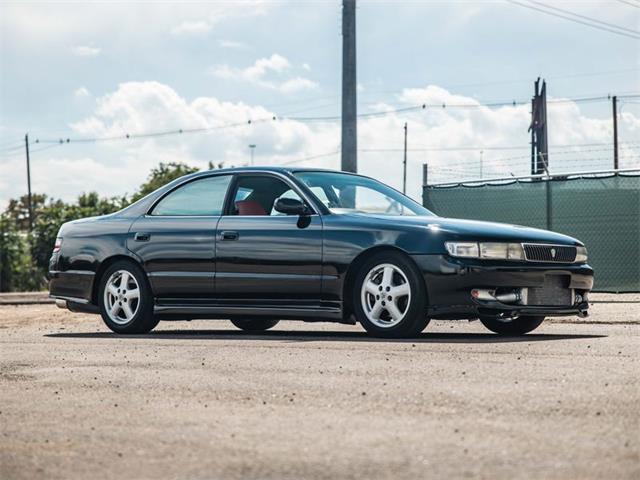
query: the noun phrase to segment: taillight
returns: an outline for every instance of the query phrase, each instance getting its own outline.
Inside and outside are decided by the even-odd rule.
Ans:
[[[62,243],[62,237],[57,237],[53,248],[53,253],[56,253],[60,251]]]

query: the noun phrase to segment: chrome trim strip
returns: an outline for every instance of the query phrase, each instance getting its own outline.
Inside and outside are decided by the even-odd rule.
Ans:
[[[90,304],[89,300],[81,298],[76,297],[64,296],[51,296],[50,294],[50,298],[64,300],[75,303],[84,304]]]

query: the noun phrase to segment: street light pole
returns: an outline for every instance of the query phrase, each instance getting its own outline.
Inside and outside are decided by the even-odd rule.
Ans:
[[[256,144],[249,144],[248,146],[250,149],[250,165],[253,166],[254,164],[254,151],[256,147]]]
[[[407,168],[407,122],[405,122],[404,125],[404,146],[403,169],[403,188],[402,192],[406,195],[406,190]]]

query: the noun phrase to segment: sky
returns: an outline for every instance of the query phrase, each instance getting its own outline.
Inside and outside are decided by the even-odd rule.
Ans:
[[[209,161],[236,167],[250,163],[250,144],[256,145],[254,164],[340,168],[340,123],[330,118],[340,115],[341,49],[341,1],[257,1],[209,2],[0,2],[0,207],[26,192],[24,136],[29,133],[33,191],[69,201],[88,190],[110,197],[133,193],[158,162],[179,161],[205,169]],[[380,1],[357,2],[358,113],[387,112],[358,119],[358,170],[398,188],[402,188],[403,125],[408,123],[408,195],[420,200],[423,163],[428,163],[430,183],[529,174],[529,104],[536,77],[547,79],[550,151],[549,168],[554,173],[613,168],[612,105],[608,99],[585,102],[572,99],[618,95],[620,168],[640,167],[640,95],[640,66],[640,26],[640,0]],[[568,12],[604,22],[622,35],[567,20]],[[184,134],[126,139],[122,136],[183,129]],[[405,112],[393,111],[422,104],[429,107]],[[484,104],[516,101],[516,105],[489,107]],[[118,138],[84,143],[82,139]]]

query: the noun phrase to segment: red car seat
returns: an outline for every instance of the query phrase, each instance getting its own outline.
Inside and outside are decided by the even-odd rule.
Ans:
[[[264,209],[260,203],[254,200],[244,200],[240,201],[236,201],[235,204],[238,211],[238,215],[242,216],[245,215],[267,215],[267,213]]]

